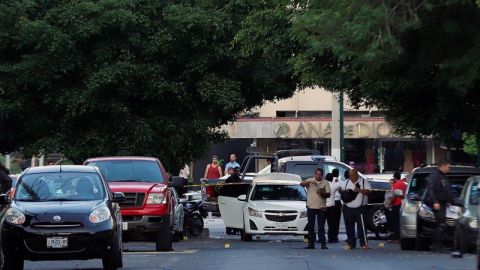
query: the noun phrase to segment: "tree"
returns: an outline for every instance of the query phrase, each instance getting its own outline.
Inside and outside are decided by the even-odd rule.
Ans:
[[[21,148],[28,154],[59,151],[77,162],[91,156],[108,155],[150,155],[160,157],[170,171],[176,172],[183,163],[201,157],[212,141],[223,140],[226,136],[217,128],[234,119],[238,113],[260,105],[265,101],[292,96],[296,86],[292,69],[281,54],[264,55],[244,54],[234,40],[245,19],[254,9],[266,4],[255,1],[228,1],[200,0],[196,1],[124,0],[20,0],[0,2],[0,117],[0,152],[7,152]]]
[[[452,0],[445,1],[423,0],[390,1],[384,0],[295,0],[276,7],[276,12],[286,14],[282,22],[269,23],[261,15],[272,10],[256,11],[257,17],[249,22],[250,32],[255,32],[261,41],[254,39],[249,46],[245,46],[247,52],[253,50],[261,51],[269,41],[278,39],[283,40],[282,44],[288,44],[291,52],[290,62],[296,75],[300,78],[299,87],[322,86],[332,91],[344,90],[354,105],[376,106],[385,113],[387,118],[400,132],[417,136],[437,136],[449,145],[460,141],[462,132],[480,134],[480,122],[477,116],[480,112],[480,72],[480,31],[480,10],[474,1]],[[282,28],[264,36],[257,29],[259,24],[268,29],[275,25],[289,25],[287,35]],[[285,46],[278,46],[272,50],[285,51]],[[248,44],[248,38],[243,38],[244,42]]]

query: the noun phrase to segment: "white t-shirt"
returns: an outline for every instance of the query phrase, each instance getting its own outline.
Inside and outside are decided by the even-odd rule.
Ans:
[[[335,179],[331,182],[329,182],[331,194],[329,198],[328,198],[326,203],[327,207],[330,207],[335,205],[336,195],[337,194],[340,187],[340,182],[337,180],[336,182]]]
[[[368,180],[364,179],[360,179],[354,184],[351,180],[347,180],[348,182],[344,184],[343,184],[342,188],[345,189],[349,189],[354,190],[356,187],[357,182],[359,184],[361,189],[366,189],[371,190],[371,186]],[[347,207],[352,208],[357,208],[363,205],[369,204],[368,203],[368,195],[365,195],[361,193],[358,193],[355,199],[355,200],[345,204]]]
[[[339,183],[339,186],[343,186],[345,185],[345,181],[343,181],[336,177],[334,177],[333,180],[333,182],[335,182]],[[334,201],[341,201],[341,195],[339,191],[339,188],[335,193],[334,199],[336,200]]]

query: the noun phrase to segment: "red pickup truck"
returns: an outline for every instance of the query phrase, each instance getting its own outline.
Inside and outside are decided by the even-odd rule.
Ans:
[[[183,206],[178,203],[178,196],[174,188],[168,183],[168,175],[161,163],[157,158],[149,157],[101,157],[87,159],[83,165],[97,166],[108,182],[112,192],[121,192],[125,194],[126,200],[120,204],[123,221],[123,235],[124,241],[148,240],[154,240],[156,244],[156,251],[167,251],[172,250],[172,235],[183,232]]]

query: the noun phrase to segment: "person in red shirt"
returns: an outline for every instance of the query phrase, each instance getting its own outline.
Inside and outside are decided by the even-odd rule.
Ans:
[[[204,178],[209,179],[218,179],[218,178],[222,177],[222,169],[220,165],[218,163],[218,158],[215,154],[212,158],[212,163],[207,165],[204,175]]]
[[[407,186],[406,182],[401,179],[401,173],[398,171],[396,171],[393,176],[392,193],[395,193],[395,190],[402,190],[401,195],[393,195],[393,199],[392,197],[390,206],[391,204],[390,212],[387,216],[390,229],[392,232],[389,242],[399,243],[400,233],[400,210],[406,190]]]

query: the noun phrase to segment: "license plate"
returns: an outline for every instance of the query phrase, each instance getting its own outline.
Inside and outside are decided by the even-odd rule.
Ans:
[[[68,247],[68,238],[58,237],[53,237],[51,238],[47,238],[47,248],[64,248]]]
[[[276,223],[275,226],[276,229],[288,229],[288,224],[284,223]]]
[[[122,228],[124,231],[128,230],[128,223],[126,222],[122,222]]]

